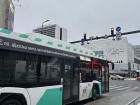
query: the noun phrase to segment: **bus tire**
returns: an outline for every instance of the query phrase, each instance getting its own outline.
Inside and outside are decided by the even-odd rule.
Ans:
[[[98,95],[97,87],[95,86],[93,86],[92,93],[92,99],[95,100],[97,99]]]
[[[7,99],[0,104],[2,105],[25,105],[21,103],[18,99],[10,98],[11,99]]]

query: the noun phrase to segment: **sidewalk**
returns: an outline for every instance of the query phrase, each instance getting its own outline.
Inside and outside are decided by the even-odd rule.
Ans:
[[[127,79],[123,79],[126,80],[136,80],[136,78],[125,78]]]
[[[106,96],[102,99],[97,100],[93,102],[86,104],[87,105],[127,105],[131,102],[137,97],[140,96],[140,92],[127,92],[127,93],[114,96],[110,97],[108,95]]]

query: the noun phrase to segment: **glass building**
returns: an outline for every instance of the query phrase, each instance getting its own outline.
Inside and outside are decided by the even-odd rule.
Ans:
[[[0,17],[1,15],[0,22],[0,26],[1,28],[5,28],[11,30],[13,30],[14,24],[14,18],[15,8],[13,3],[12,0],[0,0]]]
[[[55,38],[59,40],[67,41],[67,29],[63,28],[56,24],[52,24],[54,25],[48,25],[43,27],[43,30],[42,27],[39,27],[33,30],[34,33],[40,33],[45,35],[48,36]]]

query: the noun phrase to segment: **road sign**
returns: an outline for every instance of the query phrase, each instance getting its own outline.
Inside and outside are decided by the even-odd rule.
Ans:
[[[121,35],[122,37],[121,32],[116,32],[116,40],[121,40],[121,38],[122,40]]]
[[[117,26],[119,27],[116,27],[116,31],[119,32],[121,31],[121,27]]]

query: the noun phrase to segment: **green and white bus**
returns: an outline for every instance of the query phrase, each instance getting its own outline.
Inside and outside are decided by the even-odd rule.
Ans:
[[[17,33],[1,28],[0,29],[0,105],[64,105],[75,102],[91,98],[95,99],[99,96],[101,96],[103,92],[109,92],[109,81],[108,77],[109,71],[108,62],[102,58],[95,56],[94,52],[82,47],[73,45],[72,44],[51,38],[44,35],[34,33],[28,34],[23,34]]]

